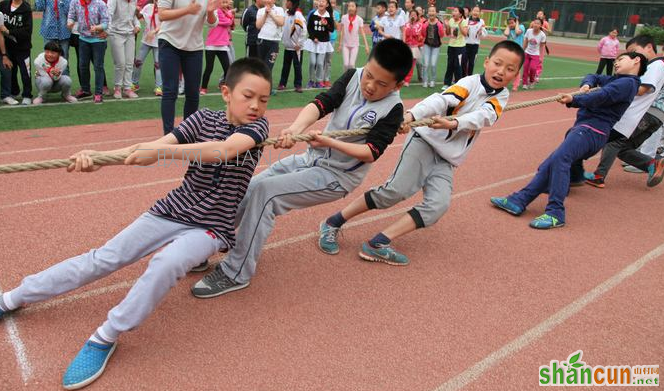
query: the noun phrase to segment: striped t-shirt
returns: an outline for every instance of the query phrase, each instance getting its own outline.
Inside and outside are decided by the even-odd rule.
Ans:
[[[237,208],[246,191],[260,157],[260,148],[254,148],[244,154],[240,154],[239,158],[220,156],[221,163],[191,163],[180,186],[170,191],[167,196],[157,201],[150,210],[152,214],[184,223],[208,228],[226,242],[229,249],[235,245],[234,225]],[[245,134],[253,138],[257,144],[265,140],[269,133],[268,121],[263,117],[249,124],[236,127],[230,124],[224,111],[213,111],[203,108],[185,119],[173,132],[180,144],[187,144],[203,142],[223,141],[235,133]],[[195,154],[196,150],[192,148],[190,153]],[[172,147],[188,149],[184,146],[177,147]]]

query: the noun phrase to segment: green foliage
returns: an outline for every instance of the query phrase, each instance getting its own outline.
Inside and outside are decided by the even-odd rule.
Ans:
[[[664,28],[655,26],[645,26],[639,30],[639,35],[648,35],[654,37],[655,41],[657,45],[664,45]]]

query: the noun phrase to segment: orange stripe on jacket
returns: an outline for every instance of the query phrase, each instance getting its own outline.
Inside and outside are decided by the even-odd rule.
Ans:
[[[491,104],[498,117],[500,117],[503,111],[503,109],[498,100],[494,97],[489,100],[488,103]]]

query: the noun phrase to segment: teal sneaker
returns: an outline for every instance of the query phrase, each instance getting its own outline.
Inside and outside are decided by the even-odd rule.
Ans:
[[[397,266],[404,266],[409,264],[409,259],[404,255],[399,253],[389,246],[377,248],[375,248],[365,242],[362,246],[359,256],[364,260],[372,262],[381,262]]]
[[[647,186],[652,187],[656,186],[661,183],[664,176],[664,159],[658,159],[650,164],[649,163],[648,169],[648,173]]]
[[[560,221],[556,218],[545,213],[537,217],[530,222],[530,227],[537,229],[547,229],[563,227],[565,223]]]
[[[318,246],[321,251],[329,255],[334,255],[339,253],[338,236],[340,229],[329,225],[324,221],[319,225],[319,235]]]
[[[490,201],[494,206],[507,212],[513,215],[518,216],[523,213],[523,209],[505,197],[491,197]]]
[[[73,390],[82,388],[90,384],[102,375],[107,363],[117,346],[117,342],[110,345],[96,343],[88,340],[68,367],[63,378],[63,387],[68,390]]]

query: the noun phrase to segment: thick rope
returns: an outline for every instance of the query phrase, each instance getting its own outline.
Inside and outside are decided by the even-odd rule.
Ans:
[[[42,161],[0,165],[0,174],[14,173],[19,172],[63,168],[67,167],[73,162],[69,159],[55,159]],[[558,101],[563,94],[559,94],[554,96],[508,105],[503,111],[510,111],[534,106]],[[128,155],[124,154],[107,155],[101,154],[91,156],[95,165],[117,165],[122,164]],[[357,129],[333,131],[325,132],[325,137],[338,138],[363,135],[368,133],[371,129],[365,128]],[[411,128],[432,125],[435,121],[431,118],[427,118],[421,120],[410,122]],[[304,142],[313,140],[314,136],[307,134],[292,135],[293,141]],[[267,146],[277,144],[278,138],[268,138],[257,146]],[[569,94],[573,96],[585,93],[577,91]],[[446,119],[450,120],[455,117],[447,115]],[[594,88],[589,91],[593,91],[599,88]]]

